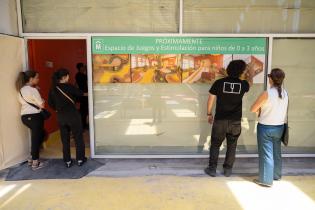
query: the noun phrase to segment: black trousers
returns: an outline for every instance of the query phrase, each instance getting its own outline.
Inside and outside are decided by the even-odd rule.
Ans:
[[[216,169],[218,160],[219,152],[221,146],[225,138],[226,138],[227,142],[227,147],[225,159],[223,166],[223,168],[230,169],[232,168],[235,160],[235,155],[237,143],[237,141],[241,133],[241,121],[239,120],[214,120],[211,137],[211,142],[209,160],[209,168],[212,169]]]
[[[22,121],[24,125],[25,125],[30,129],[31,133],[31,155],[33,160],[35,160],[39,159],[39,155],[40,147],[42,143],[44,140],[45,135],[44,124],[44,120],[41,114],[39,113],[35,114],[32,114],[22,115],[21,118]]]
[[[63,159],[66,163],[67,162],[71,160],[70,143],[70,133],[72,132],[75,141],[76,147],[76,159],[79,160],[84,160],[85,156],[85,147],[82,134],[83,130],[82,127],[80,114],[75,110],[71,111],[62,113],[58,112],[57,115],[58,123],[60,128],[61,138],[63,146]]]
[[[80,110],[81,120],[83,128],[87,128],[88,127],[87,118],[89,110],[88,107],[88,97],[86,96],[82,96],[80,99]]]

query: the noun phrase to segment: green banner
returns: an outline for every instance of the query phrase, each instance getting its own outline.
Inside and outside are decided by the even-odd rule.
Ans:
[[[95,54],[265,54],[266,50],[266,38],[218,38],[196,37],[92,37],[92,53]]]

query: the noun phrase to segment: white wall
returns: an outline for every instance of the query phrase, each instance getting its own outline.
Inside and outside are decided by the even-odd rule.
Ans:
[[[16,9],[16,0],[0,0],[0,33],[4,34],[15,35],[17,36],[18,34],[18,21]]]
[[[0,97],[1,101],[0,106],[0,170],[12,166],[25,160],[29,154],[29,140],[28,131],[21,121],[20,116],[20,104],[18,103],[17,96],[18,93],[15,88],[15,81],[19,72],[22,70],[24,46],[24,39],[4,35],[0,35],[0,64],[1,68],[0,75]]]

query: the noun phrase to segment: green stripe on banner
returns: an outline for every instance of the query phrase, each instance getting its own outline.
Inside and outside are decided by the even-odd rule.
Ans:
[[[92,37],[92,53],[95,54],[265,54],[266,50],[266,38],[216,38],[194,37]]]

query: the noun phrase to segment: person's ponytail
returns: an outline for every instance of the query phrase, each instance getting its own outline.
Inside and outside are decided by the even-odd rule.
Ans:
[[[281,84],[280,86],[276,86],[278,93],[279,98],[283,99],[282,98],[282,89]]]
[[[18,76],[16,80],[15,84],[17,91],[21,91],[19,90],[26,84],[25,79],[25,73],[23,72],[19,72]]]
[[[59,78],[58,72],[54,72],[52,76],[52,78],[51,89],[54,90],[59,82],[60,79]]]
[[[16,88],[19,92],[20,90],[24,85],[25,87],[25,84],[29,82],[31,78],[35,78],[38,73],[36,71],[30,70],[28,70],[24,72],[19,72],[17,79],[15,83]]]
[[[270,74],[268,74],[268,77],[272,79],[273,85],[277,90],[279,98],[283,99],[282,98],[282,86],[285,76],[285,75],[284,71],[278,68],[273,68],[275,69],[272,69]]]

